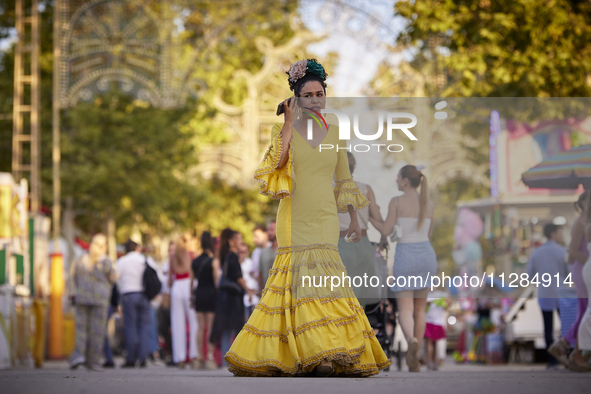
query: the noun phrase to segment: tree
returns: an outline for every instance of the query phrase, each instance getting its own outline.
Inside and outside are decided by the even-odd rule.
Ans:
[[[431,45],[433,49],[422,55],[443,65],[448,79],[448,84],[442,92],[442,96],[529,97],[552,97],[589,96],[591,92],[589,80],[591,73],[591,64],[588,60],[591,55],[591,3],[587,1],[555,0],[542,2],[534,0],[460,0],[427,0],[414,2],[400,1],[395,4],[395,11],[407,20],[407,26],[400,38],[420,50]]]
[[[234,76],[241,68],[255,74],[264,64],[264,57],[255,44],[256,37],[266,37],[275,45],[281,45],[291,39],[298,24],[295,18],[298,2],[280,1],[271,6],[264,0],[234,1],[176,1],[169,3],[178,28],[174,33],[174,46],[175,84],[190,93],[184,108],[166,111],[132,99],[115,90],[94,100],[63,111],[62,144],[62,196],[73,196],[77,214],[76,223],[83,229],[101,229],[100,223],[107,214],[115,216],[118,226],[139,225],[160,235],[189,228],[199,221],[204,227],[215,229],[235,223],[248,239],[249,227],[264,220],[271,214],[274,204],[267,199],[256,197],[258,191],[222,185],[218,180],[207,181],[191,175],[202,147],[207,144],[222,144],[229,140],[225,124],[217,120],[214,97],[219,96],[227,103],[239,105],[246,96],[245,81]],[[42,205],[51,206],[51,117],[53,54],[53,1],[42,2],[41,43]],[[11,114],[14,70],[14,44],[0,54],[0,114]],[[11,172],[12,121],[9,116],[0,120],[0,171]],[[0,39],[8,37],[14,25],[14,0],[0,1]]]
[[[401,68],[408,73],[410,67],[425,95],[451,97],[572,97],[589,96],[591,92],[591,64],[588,60],[591,54],[591,2],[576,0],[552,0],[548,1],[524,0],[426,0],[422,1],[398,1],[394,7],[395,12],[405,19],[406,25],[398,40],[400,44],[411,51],[414,57]],[[489,191],[484,185],[476,185],[466,179],[455,179],[439,187],[436,195],[441,206],[446,208],[439,211],[434,230],[433,241],[439,257],[449,256],[453,242],[451,235],[454,221],[453,212],[456,201],[481,197]],[[464,119],[462,129],[464,145],[460,148],[465,150],[470,161],[484,173],[488,171],[489,131]],[[380,76],[373,82],[374,89],[390,95],[397,94],[383,78],[392,78],[393,72],[388,72],[385,77]],[[549,114],[541,111],[537,101],[537,108],[527,108],[528,103],[516,106],[515,110],[527,113],[527,119],[532,119],[536,111],[543,116]],[[566,114],[571,108],[553,108],[555,112]],[[402,95],[410,90],[400,83],[396,88],[403,87]],[[503,102],[510,111],[510,103]]]
[[[41,138],[42,196],[43,204],[47,205],[51,198],[51,118],[52,104],[53,36],[52,26],[53,10],[52,0],[39,0],[40,9],[44,9],[40,14],[41,23],[40,28],[40,56],[39,60],[41,81],[40,86],[41,99],[40,104]],[[15,48],[13,43],[7,49],[0,51],[0,172],[11,172],[12,142],[12,120],[14,81],[14,64]],[[14,36],[15,16],[15,0],[1,0],[0,5],[0,40],[9,40]],[[28,100],[28,90],[25,88],[25,100]]]
[[[155,227],[163,222],[163,216],[176,223],[188,225],[191,208],[205,192],[192,186],[185,175],[189,168],[196,163],[194,147],[191,143],[193,135],[183,132],[182,126],[190,115],[190,111],[186,108],[167,110],[153,107],[149,104],[123,95],[116,91],[112,91],[88,103],[81,103],[65,113],[62,137],[62,148],[63,194],[74,197],[75,209],[84,211],[90,218],[97,214],[111,213],[119,226],[136,222],[142,222]]]

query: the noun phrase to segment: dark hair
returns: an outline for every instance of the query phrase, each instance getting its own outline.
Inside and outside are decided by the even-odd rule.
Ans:
[[[290,88],[294,93],[296,97],[300,94],[302,88],[308,81],[318,81],[322,86],[326,95],[326,85],[325,81],[328,76],[323,66],[314,58],[311,59],[305,59],[294,63],[286,73],[288,76],[288,81]],[[291,77],[290,72],[294,72],[298,76]],[[299,77],[302,73],[306,73],[303,76]]]
[[[579,213],[581,213],[585,211],[583,203],[588,199],[590,191],[589,190],[585,190],[581,195],[579,195],[578,199],[574,204],[574,209]]]
[[[552,234],[554,234],[559,228],[560,227],[554,224],[550,223],[544,226],[543,232],[545,237],[549,240],[551,239]]]
[[[266,233],[267,229],[265,225],[260,225],[260,224],[256,226],[255,227],[253,231],[259,230]]]
[[[213,252],[214,248],[213,249],[213,244],[211,234],[209,231],[203,231],[200,240],[201,245],[203,252],[208,251]]]
[[[237,232],[229,228],[225,228],[227,229],[222,230],[220,237],[220,247],[218,256],[220,265],[223,265],[226,256],[230,249],[229,241],[234,238]]]
[[[292,88],[296,97],[300,97],[299,96],[304,85],[308,82],[312,81],[316,81],[320,83],[323,88],[325,95],[326,93],[326,88],[327,86],[325,81],[317,75],[313,73],[307,73],[305,76],[296,81]]]
[[[128,239],[125,243],[124,245],[126,253],[126,254],[136,250],[136,249],[138,246],[138,244],[130,239]]]
[[[401,168],[400,173],[401,177],[404,178],[409,179],[411,186],[415,188],[421,187],[419,198],[419,214],[417,228],[418,229],[423,225],[424,220],[427,213],[428,193],[427,178],[413,165],[407,165]]]

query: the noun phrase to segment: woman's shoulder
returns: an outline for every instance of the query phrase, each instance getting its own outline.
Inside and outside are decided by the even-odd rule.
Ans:
[[[580,215],[574,220],[572,228],[573,230],[578,229],[576,230],[581,230],[585,228],[586,226],[586,221],[584,215]]]
[[[193,260],[193,262],[198,263],[208,260],[208,259],[210,256],[206,253],[202,253]]]
[[[112,260],[110,259],[108,255],[107,256],[106,254],[99,257],[98,261],[100,261],[104,263],[112,264]]]
[[[389,206],[395,206],[400,203],[401,199],[402,196],[394,196],[396,197],[392,197],[389,204],[391,205]]]
[[[231,251],[228,251],[228,260],[231,262],[238,262],[238,256],[235,252]]]

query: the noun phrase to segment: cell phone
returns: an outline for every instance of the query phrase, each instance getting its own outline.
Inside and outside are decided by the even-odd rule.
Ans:
[[[284,113],[285,111],[285,106],[284,102],[282,102],[278,105],[276,115],[278,116]]]

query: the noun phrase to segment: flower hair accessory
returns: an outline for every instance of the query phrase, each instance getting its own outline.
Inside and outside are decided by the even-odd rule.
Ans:
[[[288,80],[292,90],[297,81],[302,78],[308,73],[311,73],[316,75],[324,81],[327,77],[326,73],[323,66],[315,59],[305,59],[297,62],[292,65],[287,73],[289,76]]]
[[[289,82],[294,83],[299,79],[305,76],[307,69],[307,60],[302,60],[293,64],[290,69],[288,73],[289,77]]]

